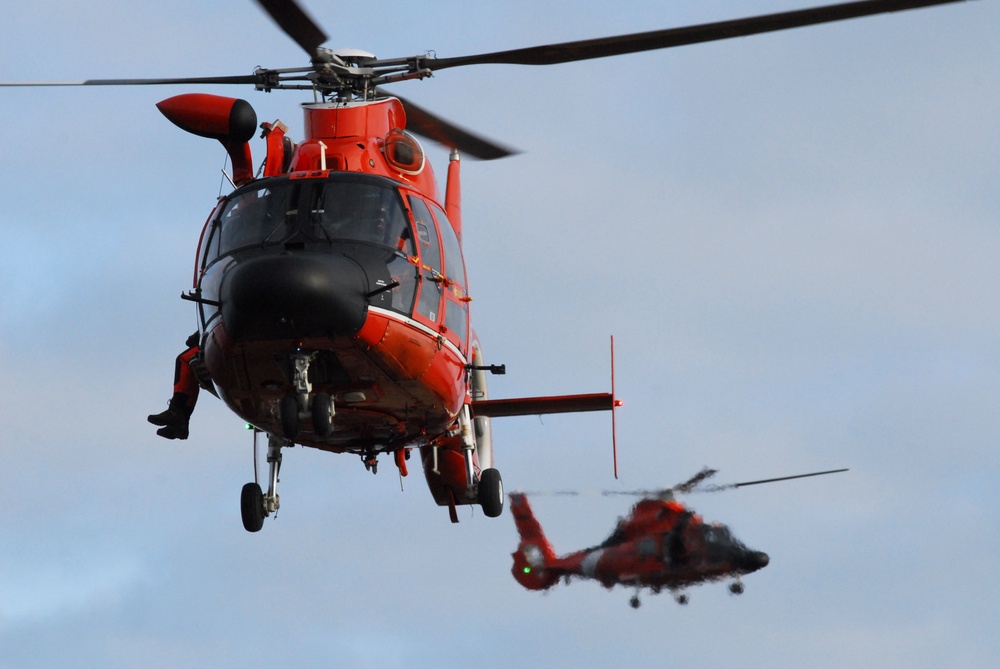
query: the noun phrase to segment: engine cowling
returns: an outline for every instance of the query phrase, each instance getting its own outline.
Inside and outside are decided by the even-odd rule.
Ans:
[[[156,107],[173,123],[184,130],[196,135],[220,141],[229,153],[233,166],[235,183],[239,185],[253,178],[252,158],[249,143],[257,129],[257,116],[251,105],[245,100],[207,94],[196,93],[175,96],[159,102]]]

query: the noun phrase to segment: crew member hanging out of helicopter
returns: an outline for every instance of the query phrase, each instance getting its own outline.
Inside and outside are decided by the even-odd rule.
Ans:
[[[187,439],[189,435],[189,420],[195,407],[200,389],[198,381],[190,363],[199,352],[199,333],[195,332],[187,338],[185,343],[187,348],[176,357],[173,394],[168,403],[168,409],[160,414],[149,415],[147,420],[154,425],[161,426],[156,435],[169,439]]]

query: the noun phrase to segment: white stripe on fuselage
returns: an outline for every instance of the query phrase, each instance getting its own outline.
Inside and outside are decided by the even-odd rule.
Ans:
[[[596,577],[597,565],[604,552],[604,549],[597,549],[587,555],[581,562],[581,571],[583,575],[592,578]]]
[[[407,317],[398,312],[377,307],[369,306],[369,311],[414,328],[422,332],[435,339],[440,338],[449,349],[450,349],[464,361],[467,362],[466,357],[455,344],[439,333],[425,325],[417,321]]]

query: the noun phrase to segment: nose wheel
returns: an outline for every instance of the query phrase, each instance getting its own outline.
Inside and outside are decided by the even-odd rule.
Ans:
[[[330,436],[333,431],[333,422],[335,411],[332,397],[327,393],[320,392],[312,393],[312,384],[309,379],[309,368],[317,355],[315,352],[310,354],[298,353],[292,356],[294,393],[282,397],[280,405],[280,421],[285,438],[294,441],[299,435],[302,419],[312,420],[314,434],[318,437],[323,438]]]
[[[368,451],[361,456],[365,469],[375,475],[377,474],[378,468],[377,452],[373,451]]]
[[[323,393],[315,393],[312,398],[312,404],[311,411],[315,436],[326,438],[333,432],[333,423],[334,407],[332,399],[329,394]]]

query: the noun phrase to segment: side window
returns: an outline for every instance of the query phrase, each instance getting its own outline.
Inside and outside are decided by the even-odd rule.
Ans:
[[[420,282],[416,312],[430,321],[437,322],[439,318],[442,294],[442,287],[439,279],[442,267],[440,242],[434,221],[425,203],[415,196],[410,196],[409,200],[414,220],[421,263]]]
[[[450,333],[464,349],[468,324],[468,310],[466,298],[466,276],[460,243],[452,225],[443,210],[433,204],[434,212],[440,228],[444,258],[444,271],[449,283],[446,290],[445,313],[445,325]]]
[[[464,349],[468,319],[467,315],[468,311],[465,303],[452,299],[447,299],[445,303],[445,324],[450,334],[454,336],[461,348]]]
[[[459,241],[453,227],[443,211],[438,207],[434,205],[434,212],[440,227],[445,264],[445,274],[451,281],[460,285],[463,289],[467,287],[465,269]]]
[[[216,207],[210,215],[202,232],[202,236],[199,243],[198,270],[203,273],[208,264],[218,257],[220,232],[220,225],[218,219],[219,213],[223,206],[224,202],[220,200]]]
[[[398,246],[393,255],[387,263],[387,267],[391,280],[398,282],[399,286],[391,291],[390,309],[409,315],[412,311],[420,271],[410,262],[409,257],[416,256],[417,251],[408,226],[400,236]]]

